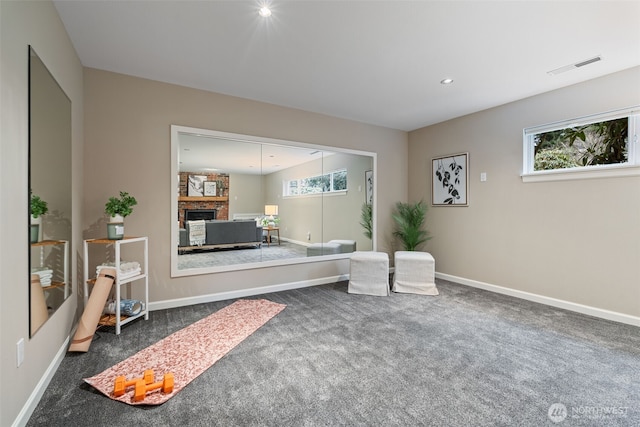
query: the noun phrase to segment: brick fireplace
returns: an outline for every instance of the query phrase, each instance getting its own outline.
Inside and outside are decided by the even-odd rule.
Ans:
[[[179,172],[179,181],[178,212],[180,227],[184,227],[185,215],[185,211],[194,212],[194,215],[199,216],[196,212],[201,211],[202,215],[209,217],[214,215],[215,219],[226,220],[229,218],[229,203],[228,199],[229,189],[229,178],[228,174],[209,174],[193,172]],[[216,194],[204,196],[188,196],[188,183],[189,175],[195,175],[204,176],[206,181],[216,183]]]

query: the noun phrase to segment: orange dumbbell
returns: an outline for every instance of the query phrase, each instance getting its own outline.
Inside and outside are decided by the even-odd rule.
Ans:
[[[174,378],[173,373],[166,373],[163,378],[163,381],[147,385],[143,380],[138,380],[135,384],[135,390],[133,399],[136,403],[145,399],[146,393],[153,390],[160,389],[164,394],[173,392],[174,382]]]
[[[135,378],[128,381],[126,379],[124,376],[119,376],[115,378],[114,385],[114,389],[113,394],[117,397],[124,395],[126,388],[132,386],[136,385],[139,380],[146,384],[151,384],[154,380],[154,374],[153,370],[146,370],[144,373],[142,378]]]

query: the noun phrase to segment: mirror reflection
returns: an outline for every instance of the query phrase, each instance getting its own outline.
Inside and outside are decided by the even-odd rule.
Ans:
[[[174,169],[174,216],[176,225],[172,233],[176,250],[172,252],[172,274],[176,276],[298,262],[313,262],[325,257],[345,257],[355,250],[373,250],[373,243],[361,223],[367,194],[372,195],[373,188],[366,190],[366,178],[372,179],[375,160],[375,154],[315,146],[292,142],[172,126],[172,161]]]
[[[71,205],[71,102],[31,46],[29,52],[29,183],[31,224],[29,230],[30,252],[30,335],[32,336],[61,305],[71,292]]]

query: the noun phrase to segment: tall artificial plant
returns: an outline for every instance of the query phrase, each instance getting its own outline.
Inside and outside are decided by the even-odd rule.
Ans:
[[[423,244],[431,238],[423,227],[425,221],[427,206],[423,201],[412,203],[404,203],[400,202],[396,203],[396,208],[392,216],[395,223],[395,229],[393,233],[402,243],[404,250],[409,251],[416,251]]]
[[[364,229],[364,234],[367,238],[372,239],[372,229],[373,225],[372,220],[372,204],[363,203],[361,211],[361,220],[360,224]]]

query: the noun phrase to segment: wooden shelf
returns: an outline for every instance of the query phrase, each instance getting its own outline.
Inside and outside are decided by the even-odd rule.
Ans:
[[[133,236],[125,236],[121,239],[114,239],[102,238],[90,239],[86,240],[87,243],[92,244],[111,244],[125,240],[135,239],[139,239],[139,237]]]
[[[228,196],[218,196],[214,197],[212,196],[203,196],[205,197],[197,196],[179,196],[178,199],[179,202],[224,202],[228,201]]]
[[[53,281],[51,285],[47,286],[42,286],[43,291],[44,290],[48,290],[57,288],[61,288],[65,286],[65,284],[66,283],[62,282]]]
[[[33,247],[48,246],[62,244],[66,243],[66,241],[62,240],[42,240],[42,241],[31,243],[32,248]]]

